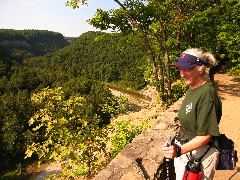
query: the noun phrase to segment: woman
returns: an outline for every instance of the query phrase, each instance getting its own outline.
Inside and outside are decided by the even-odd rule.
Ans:
[[[199,49],[192,48],[185,51],[181,54],[177,62],[172,65],[179,68],[181,77],[189,87],[178,113],[178,118],[180,122],[181,126],[175,141],[174,146],[170,146],[164,145],[163,150],[164,156],[167,158],[174,159],[175,170],[177,179],[182,179],[185,169],[187,163],[191,157],[198,158],[204,155],[201,161],[201,170],[203,173],[202,179],[213,179],[213,178],[218,160],[218,150],[209,142],[213,142],[214,136],[220,136],[218,126],[222,113],[221,102],[218,96],[215,88],[209,77],[210,68],[217,64],[216,60],[210,52],[203,51]],[[203,154],[207,151],[206,155]]]

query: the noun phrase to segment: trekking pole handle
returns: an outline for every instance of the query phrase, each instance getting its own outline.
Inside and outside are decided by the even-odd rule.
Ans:
[[[171,146],[171,142],[172,144],[171,140],[171,136],[169,134],[166,139],[166,141],[167,147]],[[170,161],[170,159],[166,158],[166,161]]]

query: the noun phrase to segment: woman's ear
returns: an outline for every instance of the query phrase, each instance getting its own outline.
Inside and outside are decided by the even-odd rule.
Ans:
[[[205,68],[205,66],[203,65],[199,67],[199,71],[203,71]]]

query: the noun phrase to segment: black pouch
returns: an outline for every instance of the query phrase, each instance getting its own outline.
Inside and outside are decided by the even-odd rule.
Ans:
[[[201,172],[201,167],[200,169],[201,162],[197,159],[191,159],[187,162],[186,169],[189,171],[195,173]]]
[[[218,137],[217,138],[218,145],[217,149],[218,149],[220,154],[219,155],[219,159],[218,164],[216,169],[219,170],[233,170],[236,166],[236,162],[238,162],[237,153],[237,152],[234,148],[234,143],[231,139],[227,138],[225,134],[222,134]]]

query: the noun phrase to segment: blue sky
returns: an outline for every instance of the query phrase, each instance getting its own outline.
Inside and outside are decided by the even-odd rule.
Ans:
[[[119,5],[114,2],[114,0],[88,0],[88,6],[81,7],[77,9],[73,9],[70,7],[65,6],[66,0],[0,0],[0,29],[13,29],[17,30],[30,29],[47,30],[61,33],[62,34],[67,37],[78,37],[83,33],[89,31],[95,31],[97,30],[85,21],[93,17],[98,7],[104,10],[108,10],[114,8],[119,8]]]

